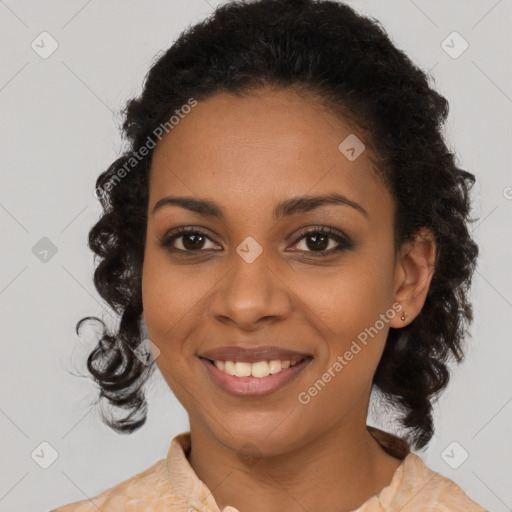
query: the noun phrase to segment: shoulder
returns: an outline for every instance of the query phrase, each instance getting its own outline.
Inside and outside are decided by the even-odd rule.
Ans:
[[[141,472],[123,481],[91,498],[78,501],[61,506],[50,512],[96,512],[100,510],[131,512],[141,512],[157,500],[167,497],[171,499],[172,491],[167,477],[166,460],[163,459]]]
[[[488,512],[484,508],[469,498],[457,484],[448,478],[430,469],[418,455],[411,453],[406,458],[402,466],[399,498],[404,512],[420,511],[443,512]]]
[[[174,510],[185,510],[190,500],[190,495],[195,493],[198,479],[193,477],[193,470],[188,465],[185,452],[190,445],[190,432],[184,432],[174,437],[169,448],[166,458],[158,461],[148,468],[125,480],[93,497],[67,504],[53,510],[50,512],[96,512],[100,510],[106,512],[148,512],[149,510],[170,512]]]
[[[367,503],[367,508],[363,508],[361,512],[389,510],[398,510],[405,512],[488,512],[484,508],[469,498],[457,484],[448,478],[430,469],[419,456],[411,452],[407,441],[392,434],[371,426],[367,426],[369,432],[379,443],[384,450],[396,458],[402,460],[402,464],[397,469],[390,484],[386,487],[375,497]]]

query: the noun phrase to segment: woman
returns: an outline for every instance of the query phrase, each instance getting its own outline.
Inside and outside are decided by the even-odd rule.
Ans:
[[[457,166],[440,133],[449,109],[446,99],[429,87],[426,75],[395,47],[378,24],[336,1],[261,0],[252,2],[230,2],[218,8],[212,17],[186,30],[150,69],[141,96],[128,102],[124,130],[132,147],[98,178],[96,190],[105,212],[89,234],[90,248],[101,258],[93,279],[100,294],[122,316],[118,332],[105,333],[88,360],[88,368],[109,403],[129,412],[123,420],[104,419],[116,432],[134,432],[146,422],[146,404],[141,387],[156,366],[189,415],[190,429],[172,439],[167,458],[95,497],[58,508],[57,512],[190,510],[217,511],[484,511],[452,481],[430,470],[410,448],[423,449],[433,436],[432,404],[449,380],[448,359],[460,361],[472,311],[467,294],[479,250],[468,232],[469,191],[475,177]],[[400,413],[401,438],[365,424],[372,390]]]

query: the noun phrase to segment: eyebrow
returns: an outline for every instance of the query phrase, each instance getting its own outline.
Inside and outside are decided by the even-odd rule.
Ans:
[[[329,193],[331,194],[311,195],[300,196],[284,200],[276,205],[273,212],[273,217],[275,221],[298,213],[307,212],[325,205],[344,205],[354,208],[366,217],[368,217],[367,211],[359,204],[338,193]],[[159,210],[165,206],[172,205],[178,206],[197,213],[203,216],[225,220],[225,213],[223,209],[213,201],[205,199],[199,199],[192,197],[166,196],[159,200],[155,205],[152,211],[153,215]]]

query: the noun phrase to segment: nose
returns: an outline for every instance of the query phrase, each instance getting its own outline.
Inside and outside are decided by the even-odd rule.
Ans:
[[[228,263],[230,270],[228,275],[221,282],[217,288],[210,304],[210,311],[215,319],[223,323],[231,323],[236,325],[239,329],[249,331],[257,329],[262,323],[282,320],[288,317],[293,309],[293,295],[288,285],[284,282],[283,273],[273,268],[264,252],[253,261],[246,260],[237,253],[232,254]]]

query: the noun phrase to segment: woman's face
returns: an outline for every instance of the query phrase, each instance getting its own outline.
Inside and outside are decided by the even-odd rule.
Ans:
[[[389,327],[403,326],[395,294],[405,275],[393,251],[393,200],[371,167],[367,148],[358,157],[357,132],[342,120],[285,91],[268,91],[251,97],[240,98],[223,93],[197,104],[158,144],[154,151],[150,180],[148,222],[143,274],[143,306],[150,339],[161,350],[156,362],[167,383],[188,412],[192,429],[203,431],[227,447],[239,450],[249,442],[260,454],[282,453],[304,444],[340,424],[365,425],[372,378],[380,359]],[[335,196],[346,197],[346,202],[299,202],[300,197]],[[169,196],[190,198],[188,206],[161,200]],[[217,368],[207,359],[220,360],[224,369]],[[183,226],[193,233],[175,233]],[[168,246],[160,245],[167,236]]]

